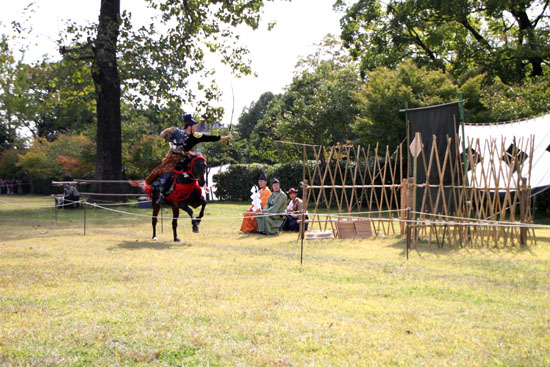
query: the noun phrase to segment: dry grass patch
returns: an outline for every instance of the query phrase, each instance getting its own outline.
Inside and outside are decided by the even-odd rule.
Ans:
[[[471,249],[457,250],[420,248],[406,261],[402,238],[306,242],[304,266],[299,265],[299,244],[294,233],[270,237],[239,234],[240,220],[208,220],[212,218],[237,216],[247,205],[235,204],[210,204],[199,235],[193,234],[189,222],[180,222],[181,244],[173,244],[167,221],[160,242],[151,242],[150,220],[96,210],[87,210],[87,236],[82,235],[82,210],[60,212],[56,223],[51,209],[16,209],[0,203],[0,366],[87,366],[91,365],[158,366],[334,366],[381,365],[538,366],[550,364],[550,243],[544,238],[538,245],[524,249]],[[26,205],[43,205],[50,201],[25,196],[17,202]],[[150,210],[120,208],[135,213],[150,214]],[[549,237],[550,232],[538,231],[540,238]]]

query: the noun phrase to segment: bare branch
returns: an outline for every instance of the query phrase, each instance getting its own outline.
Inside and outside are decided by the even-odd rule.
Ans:
[[[543,8],[541,12],[533,22],[533,27],[536,28],[538,24],[538,23],[543,17],[544,13],[545,13],[550,1],[550,0],[546,0],[546,1]]]

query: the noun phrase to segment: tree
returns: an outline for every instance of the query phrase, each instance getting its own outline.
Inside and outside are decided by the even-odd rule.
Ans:
[[[27,106],[30,102],[27,94],[29,74],[29,66],[15,58],[13,51],[9,46],[7,36],[1,34],[0,39],[0,148],[5,149],[15,146],[18,140],[17,131],[22,128],[29,127],[28,121],[29,113]]]
[[[95,144],[83,135],[65,135],[61,134],[57,139],[51,142],[43,138],[36,138],[28,150],[19,154],[19,158],[16,165],[24,170],[29,175],[35,177],[49,178],[58,177],[84,177],[89,175],[89,172],[93,172]]]
[[[500,79],[495,78],[491,86],[482,90],[481,101],[491,112],[491,122],[500,121],[507,121],[531,117],[550,111],[550,73],[545,73],[543,76],[527,78],[521,87],[505,85]]]
[[[121,93],[119,73],[117,63],[117,44],[120,28],[121,19],[120,8],[120,0],[102,0],[96,38],[94,42],[89,39],[87,44],[71,49],[61,48],[60,53],[83,52],[88,54],[80,55],[76,58],[92,60],[91,74],[93,79],[96,94],[97,120],[96,141],[97,145],[95,178],[101,180],[117,180],[122,178],[121,116],[120,111],[120,99]],[[95,189],[107,192],[117,190],[115,185],[100,185]]]
[[[268,105],[273,99],[275,97],[273,93],[269,92],[265,92],[259,97],[258,101],[251,103],[249,107],[245,109],[237,121],[239,122],[237,127],[239,135],[242,139],[249,139],[252,132],[255,127],[258,123],[263,117],[267,109]]]
[[[121,93],[118,60],[123,60],[121,71],[125,96],[133,102],[169,106],[177,106],[194,101],[196,97],[188,86],[190,76],[200,74],[207,76],[213,72],[204,67],[205,50],[221,55],[223,61],[232,67],[236,72],[249,73],[248,61],[244,58],[246,50],[236,44],[233,28],[242,23],[256,29],[259,21],[259,12],[263,4],[263,0],[239,1],[214,0],[178,1],[147,0],[153,10],[160,10],[160,21],[153,21],[148,27],[132,30],[129,15],[120,13],[120,0],[102,0],[100,14],[95,41],[90,38],[83,44],[76,43],[72,49],[62,48],[63,53],[70,52],[78,58],[93,59],[92,71],[97,97],[97,152],[96,179],[119,179],[121,174],[121,137],[120,104]],[[214,81],[208,87],[202,79],[197,85],[205,97],[196,104],[206,119],[221,115],[221,109],[212,109],[208,102],[220,97]],[[90,26],[75,32],[75,41],[81,39],[83,33],[90,33]],[[116,54],[120,35],[122,36],[120,54]],[[161,24],[162,32],[157,29],[156,22]]]
[[[363,72],[386,66],[395,69],[404,59],[411,58],[420,66],[425,65],[452,73],[455,77],[472,68],[479,68],[479,73],[485,73],[490,77],[498,76],[507,84],[520,81],[528,74],[535,76],[543,74],[542,64],[550,62],[550,30],[548,0],[421,0],[357,1],[348,6],[345,0],[336,0],[335,8],[346,12],[342,20],[342,39],[354,58],[361,59]]]
[[[397,71],[382,67],[370,73],[368,83],[364,84],[361,90],[354,94],[355,101],[360,111],[353,128],[359,138],[359,142],[363,145],[380,143],[384,145],[388,144],[392,149],[402,142],[406,135],[406,126],[404,113],[400,113],[399,109],[404,107],[407,101],[409,108],[421,107],[456,101],[458,97],[458,88],[450,77],[442,72],[417,67],[411,60],[402,64]]]
[[[45,137],[50,141],[56,139],[59,134],[66,133],[78,134],[88,130],[95,126],[95,111],[96,113],[94,86],[88,66],[70,59],[66,59],[59,62],[49,62],[45,60],[30,67],[29,72],[28,89],[26,93],[28,97],[28,104],[24,107],[33,112],[29,117],[33,132],[36,136]]]
[[[19,149],[10,148],[0,152],[0,177],[5,178],[20,178],[24,176],[24,170],[20,167],[17,164],[19,160],[19,156],[23,151]]]
[[[92,77],[95,85],[97,108],[96,168],[95,177],[102,180],[114,180],[121,179],[122,168],[121,126],[120,103],[121,90],[119,74],[117,64],[117,44],[120,22],[120,0],[102,0],[101,5],[97,35],[93,51]],[[100,185],[110,191],[114,188]]]
[[[279,97],[275,97],[270,103],[263,117],[252,132],[250,140],[250,149],[252,158],[256,161],[270,163],[290,161],[301,158],[301,154],[293,147],[282,145],[274,141],[280,140],[319,145],[332,145],[338,142],[345,142],[355,138],[352,128],[357,112],[352,98],[354,91],[360,90],[360,83],[356,66],[352,63],[344,66],[328,61],[321,61],[311,69],[307,69],[294,77],[293,81],[284,94]]]

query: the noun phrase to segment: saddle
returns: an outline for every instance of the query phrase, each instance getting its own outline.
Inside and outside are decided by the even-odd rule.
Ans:
[[[151,198],[154,190],[162,191],[165,198],[167,200],[177,203],[188,199],[195,189],[201,191],[201,199],[203,199],[202,191],[197,180],[192,177],[193,165],[196,159],[204,159],[203,154],[192,152],[188,155],[183,155],[182,159],[176,164],[175,168],[170,170],[158,179],[150,186],[146,186],[146,192],[148,197]]]
[[[172,179],[172,191],[165,198],[170,201],[175,202],[180,202],[188,199],[194,190],[198,190],[201,191],[201,199],[202,197],[202,191],[199,185],[197,180],[191,177],[188,173],[184,171],[170,170],[170,173],[173,174]]]

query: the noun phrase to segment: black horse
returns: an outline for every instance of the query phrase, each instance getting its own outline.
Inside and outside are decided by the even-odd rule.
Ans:
[[[176,191],[164,198],[163,203],[171,207],[173,214],[172,226],[174,239],[175,243],[180,241],[177,235],[177,227],[179,214],[179,210],[182,209],[191,217],[193,232],[198,234],[201,218],[203,217],[206,204],[206,200],[202,196],[201,188],[205,183],[205,175],[207,167],[205,158],[201,155],[197,155],[191,159],[188,170],[184,168],[187,164],[183,162],[178,163],[175,168],[176,171],[185,170],[189,175],[177,174],[174,175],[174,184]],[[157,241],[156,232],[157,216],[160,210],[162,204],[158,204],[159,191],[153,189],[152,196],[153,216],[152,220],[153,232],[153,240]],[[177,192],[179,183],[184,184],[186,191],[184,196],[178,197],[179,193]],[[190,207],[195,208],[202,206],[198,218],[193,217],[193,209]]]

